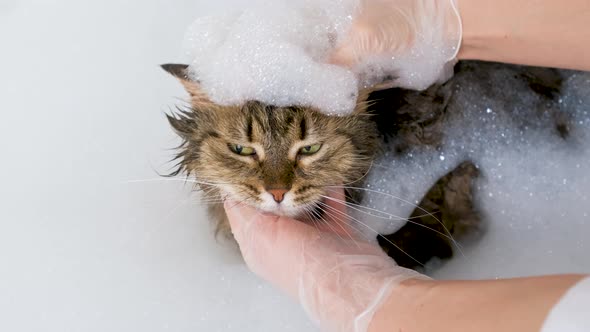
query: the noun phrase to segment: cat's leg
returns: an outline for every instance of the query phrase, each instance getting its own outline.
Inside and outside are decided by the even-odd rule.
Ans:
[[[394,234],[379,236],[378,240],[383,249],[401,266],[412,268],[417,268],[424,264],[434,257],[443,259],[452,257],[453,251],[453,242],[447,237],[451,235],[455,240],[481,231],[481,218],[474,205],[472,185],[479,173],[476,167],[470,162],[464,162],[455,169],[440,179],[433,185],[409,218],[413,222],[409,222]]]

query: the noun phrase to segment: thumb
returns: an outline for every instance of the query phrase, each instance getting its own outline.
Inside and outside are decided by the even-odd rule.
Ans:
[[[336,48],[331,54],[328,59],[328,63],[336,65],[347,68],[351,68],[359,61],[357,53],[354,46],[349,43]]]
[[[251,241],[255,241],[256,233],[261,233],[256,231],[256,228],[264,228],[264,223],[271,223],[276,222],[277,217],[272,215],[264,214],[252,207],[235,201],[227,201],[223,204],[230,223],[231,229],[235,239],[241,245],[246,245]]]
[[[246,205],[233,202],[226,202],[225,207],[235,239],[238,243],[246,264],[254,273],[279,287],[297,299],[297,288],[303,264],[302,258],[303,244],[318,238],[319,234],[315,228],[293,219],[266,214]]]

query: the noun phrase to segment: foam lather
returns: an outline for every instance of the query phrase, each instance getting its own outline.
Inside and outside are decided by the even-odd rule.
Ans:
[[[346,68],[328,63],[329,56],[348,34],[359,5],[359,0],[275,0],[271,1],[255,1],[219,14],[200,17],[188,29],[185,39],[185,49],[189,59],[192,78],[200,82],[204,90],[214,102],[224,105],[236,105],[248,100],[256,100],[277,106],[301,105],[314,107],[328,114],[348,114],[354,109],[359,89],[387,77],[403,77],[394,83],[404,87],[422,89],[440,79],[442,65],[448,61],[449,55],[437,52],[433,40],[416,41],[419,45],[412,51],[412,58],[394,57],[390,55],[376,56],[352,68]]]

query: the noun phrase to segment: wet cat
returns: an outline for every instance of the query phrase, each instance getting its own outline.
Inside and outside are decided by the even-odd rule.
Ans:
[[[356,108],[351,115],[343,117],[328,116],[310,108],[298,106],[280,108],[254,101],[234,106],[220,106],[210,101],[197,83],[189,78],[186,65],[169,64],[162,67],[181,81],[190,96],[190,107],[168,116],[169,123],[183,140],[177,156],[178,168],[172,175],[183,173],[195,178],[207,201],[210,215],[221,233],[231,235],[221,200],[224,195],[272,213],[296,217],[314,218],[321,217],[317,209],[328,188],[341,186],[360,187],[373,162],[384,145],[393,146],[398,153],[415,148],[437,148],[442,142],[448,102],[453,96],[454,79],[443,85],[434,86],[422,92],[393,89],[378,91],[366,90],[360,92]],[[415,268],[434,257],[451,258],[453,251],[450,235],[458,237],[481,230],[481,216],[474,203],[473,185],[480,173],[473,163],[465,161],[435,183],[409,217],[411,221],[394,234],[377,236],[381,246],[399,265]],[[536,93],[549,100],[554,97],[560,86],[559,72],[513,66],[502,66],[509,69],[506,75],[516,75]],[[458,74],[473,71],[484,73],[498,69],[495,64],[468,62],[457,66]],[[358,203],[362,201],[362,190],[347,189],[347,201]],[[567,122],[556,114],[555,123],[560,135],[567,136]]]
[[[191,97],[191,107],[168,117],[169,122],[184,141],[178,156],[179,166],[177,173],[183,172],[196,178],[209,200],[220,200],[222,195],[254,206],[267,212],[294,217],[301,217],[312,213],[329,186],[354,185],[368,172],[378,148],[378,132],[375,124],[367,114],[367,104],[360,100],[353,114],[343,117],[328,116],[307,107],[289,107],[279,108],[253,101],[236,106],[220,106],[212,103],[200,89],[198,84],[187,78],[185,65],[163,65],[164,69],[180,79]],[[221,232],[228,232],[228,225],[222,204],[209,204],[209,212]],[[360,94],[366,98],[368,94]]]

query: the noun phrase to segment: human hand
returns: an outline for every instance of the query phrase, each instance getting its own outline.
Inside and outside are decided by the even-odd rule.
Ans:
[[[348,35],[337,46],[330,59],[331,63],[351,68],[355,71],[369,76],[361,78],[366,85],[373,85],[383,79],[383,74],[391,74],[394,79],[391,85],[421,90],[436,82],[450,78],[462,38],[462,29],[461,20],[455,0],[362,0]],[[379,77],[370,77],[372,71]],[[375,68],[377,63],[383,68]]]
[[[326,223],[333,223],[330,229],[339,230],[330,232],[290,218],[264,214],[253,208],[227,201],[225,205],[234,236],[239,245],[246,263],[253,272],[275,285],[299,301],[307,313],[320,327],[323,331],[336,331],[340,332],[353,331],[366,332],[375,313],[394,288],[405,280],[415,278],[427,278],[414,271],[399,267],[378,247],[360,239],[355,238],[345,219],[346,211],[345,206],[337,201],[344,199],[342,191],[330,194],[335,199],[326,201],[327,208]]]

